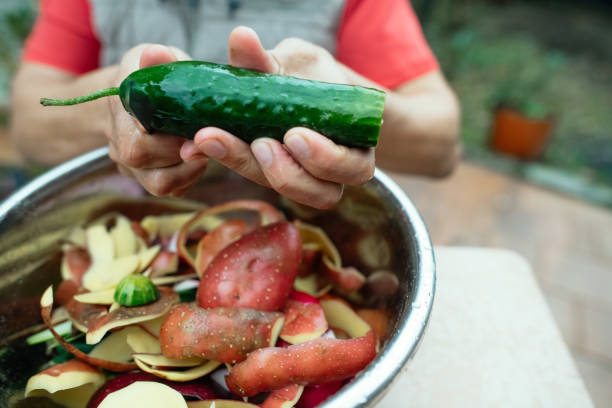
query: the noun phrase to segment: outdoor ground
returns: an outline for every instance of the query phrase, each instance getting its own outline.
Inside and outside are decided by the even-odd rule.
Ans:
[[[468,159],[535,183],[564,191],[603,205],[612,207],[612,96],[612,7],[591,1],[535,1],[430,0],[415,2],[424,22],[426,34],[452,84],[460,96],[463,110],[462,137]],[[537,116],[553,116],[555,123],[552,138],[541,159],[525,163],[491,152],[488,141],[493,106],[508,100],[520,104]]]

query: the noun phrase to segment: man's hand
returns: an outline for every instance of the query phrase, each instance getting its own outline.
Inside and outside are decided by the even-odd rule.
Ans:
[[[207,127],[197,132],[193,143],[186,144],[181,151],[181,156],[188,164],[190,159],[203,154],[216,160],[247,178],[268,187],[295,201],[318,208],[329,208],[341,199],[344,184],[361,185],[370,179],[374,172],[374,150],[351,148],[336,144],[321,134],[305,128],[293,128],[286,133],[282,144],[274,139],[264,138],[257,139],[250,145],[222,129]],[[229,42],[230,64],[263,72],[337,83],[347,83],[348,79],[341,65],[324,49],[299,39],[286,39],[269,51],[264,50],[255,32],[247,27],[237,27],[230,35]]]
[[[121,172],[137,179],[147,191],[155,195],[165,195],[182,196],[198,179],[206,168],[207,160],[202,154],[190,154],[184,161],[181,157],[181,148],[187,143],[185,139],[177,136],[162,134],[148,134],[139,122],[125,111],[119,98],[115,96],[108,99],[111,119],[105,133],[108,140],[110,156],[117,164]],[[116,85],[132,72],[140,68],[171,62],[180,59],[188,59],[187,55],[178,50],[160,45],[151,45],[143,44],[132,49],[125,54],[119,66]]]

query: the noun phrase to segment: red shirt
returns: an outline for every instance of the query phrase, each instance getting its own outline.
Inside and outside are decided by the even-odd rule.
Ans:
[[[347,0],[337,36],[336,58],[343,63],[362,75],[388,88],[394,88],[409,80],[439,68],[438,63],[425,40],[415,13],[407,0]],[[87,0],[41,0],[40,13],[34,28],[26,42],[23,55],[25,61],[46,64],[76,74],[82,74],[99,67],[101,45],[93,28],[90,5]]]

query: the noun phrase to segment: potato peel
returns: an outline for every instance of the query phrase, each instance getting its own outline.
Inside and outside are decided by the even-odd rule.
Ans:
[[[41,308],[41,316],[43,321],[59,343],[69,352],[81,360],[93,366],[116,372],[122,372],[132,370],[136,368],[136,365],[131,363],[121,363],[113,362],[97,358],[91,357],[63,339],[54,329],[51,320],[51,316],[53,304],[53,290],[51,285],[44,292],[40,302]]]
[[[166,314],[174,304],[179,303],[179,296],[172,289],[165,287],[160,287],[159,292],[160,296],[158,300],[147,305],[131,307],[120,307],[115,310],[101,316],[89,325],[88,331],[86,337],[87,344],[97,344],[109,330],[142,322],[155,319]]]
[[[105,381],[105,377],[100,371],[89,365],[79,360],[75,359],[64,363],[53,366],[33,376],[28,380],[25,391],[25,396],[28,397],[46,396],[58,403],[70,408],[78,408],[83,407],[98,388],[103,385]]]
[[[149,373],[161,378],[179,382],[187,382],[205,376],[217,368],[222,363],[214,361],[207,361],[202,365],[182,371],[177,371],[154,368],[154,367],[146,363],[139,357],[135,356],[134,359],[137,365],[141,370]]]

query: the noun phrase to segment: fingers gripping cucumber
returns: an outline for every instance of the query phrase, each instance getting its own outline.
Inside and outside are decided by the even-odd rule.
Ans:
[[[41,99],[42,105],[72,105],[111,95],[119,95],[125,109],[139,120],[149,133],[159,132],[176,135],[191,139],[198,130],[207,126],[215,126],[226,130],[248,142],[260,137],[270,137],[281,141],[286,131],[295,126],[306,127],[317,131],[339,144],[354,147],[373,147],[377,145],[386,94],[376,89],[306,80],[286,76],[267,74],[225,65],[196,61],[179,61],[145,68],[135,71],[123,80],[119,87],[105,89],[78,98],[63,100]]]

